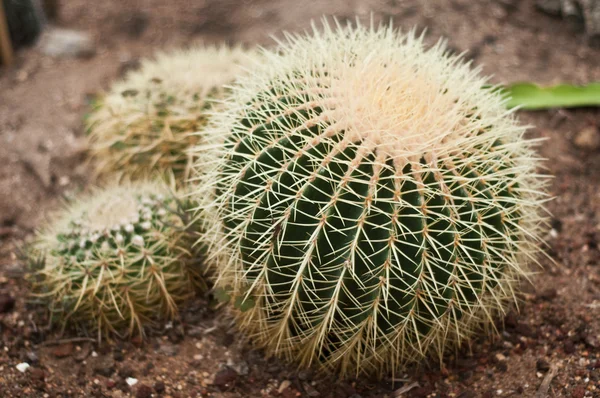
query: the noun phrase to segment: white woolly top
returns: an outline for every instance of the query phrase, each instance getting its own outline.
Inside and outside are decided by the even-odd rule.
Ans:
[[[286,35],[287,40],[279,43],[279,51],[265,51],[260,61],[255,61],[253,71],[239,78],[239,84],[234,85],[228,111],[214,116],[218,132],[207,132],[217,143],[236,120],[233,116],[243,113],[245,105],[253,100],[261,90],[281,84],[285,93],[307,93],[314,101],[306,107],[320,107],[325,110],[318,118],[307,121],[308,126],[321,123],[326,128],[325,135],[345,130],[344,142],[357,142],[385,158],[391,157],[399,168],[408,161],[423,156],[443,157],[458,148],[465,149],[480,142],[489,142],[491,134],[503,139],[504,144],[512,143],[524,133],[525,128],[516,123],[505,106],[506,99],[491,89],[481,89],[488,84],[487,78],[481,76],[479,68],[473,68],[458,55],[449,55],[443,39],[431,48],[424,47],[423,36],[417,36],[414,30],[407,34],[400,33],[391,26],[383,28],[359,26],[353,28],[340,26],[334,27],[325,22],[323,28],[313,27],[312,35]],[[488,133],[484,132],[489,125],[495,127]]]
[[[225,46],[219,47],[198,47],[185,50],[157,53],[153,59],[144,59],[139,69],[128,73],[125,79],[115,83],[105,100],[108,105],[118,109],[119,106],[125,106],[131,102],[123,92],[130,90],[148,91],[153,94],[166,92],[173,95],[175,100],[187,102],[189,97],[196,95],[203,100],[211,90],[220,89],[222,85],[229,83],[233,80],[244,63],[249,53],[240,47],[229,48]],[[152,85],[160,85],[161,89],[157,90]]]

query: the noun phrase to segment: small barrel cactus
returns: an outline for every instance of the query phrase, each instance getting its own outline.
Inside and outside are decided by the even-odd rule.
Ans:
[[[57,214],[47,227],[40,231],[30,250],[31,259],[37,263],[38,268],[33,275],[34,290],[49,306],[53,320],[78,323],[96,330],[100,336],[144,334],[144,328],[175,317],[178,313],[178,307],[194,295],[197,289],[205,287],[198,266],[198,258],[191,251],[193,241],[182,203],[160,186],[153,183],[137,183],[126,186],[110,186],[103,190],[97,190],[87,197],[78,200]]]
[[[219,100],[224,91],[223,85],[232,82],[241,70],[241,65],[249,53],[239,48],[222,48],[206,47],[170,53],[159,53],[154,60],[144,60],[138,70],[129,73],[123,81],[116,82],[108,94],[96,102],[92,111],[86,119],[89,142],[89,151],[95,166],[97,176],[101,178],[110,175],[119,175],[135,179],[142,178],[154,173],[166,176],[181,184],[187,178],[194,159],[188,151],[191,145],[197,144],[197,136],[190,134],[204,127],[215,100]]]
[[[493,331],[492,320],[515,298],[516,285],[534,260],[544,222],[545,178],[536,173],[538,163],[532,145],[496,90],[486,88],[486,80],[459,57],[447,53],[443,41],[428,49],[414,33],[404,35],[390,27],[325,27],[311,36],[291,36],[274,51],[265,50],[265,61],[235,85],[223,111],[201,135],[213,152],[206,152],[198,163],[201,173],[211,164],[215,166],[200,179],[199,195],[214,188],[214,204],[200,209],[214,220],[203,239],[208,243],[208,261],[218,272],[217,290],[230,300],[239,328],[270,354],[276,354],[305,366],[312,364],[342,374],[395,372],[430,355],[440,360],[448,348],[456,347],[482,327]]]

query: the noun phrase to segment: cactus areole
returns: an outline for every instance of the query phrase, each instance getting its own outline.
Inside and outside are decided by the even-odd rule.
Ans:
[[[213,240],[211,260],[221,274],[218,283],[232,297],[239,326],[268,351],[304,365],[317,364],[340,373],[380,373],[398,370],[429,355],[441,357],[448,347],[455,347],[514,300],[514,288],[538,250],[544,178],[536,174],[536,162],[531,141],[523,138],[524,130],[504,107],[505,98],[484,87],[486,80],[461,59],[446,52],[443,41],[428,49],[414,33],[403,35],[391,28],[325,26],[309,36],[290,36],[276,52],[266,52],[267,63],[235,86],[225,111],[205,134],[218,151],[212,181],[216,194],[215,205],[219,220],[208,233]]]

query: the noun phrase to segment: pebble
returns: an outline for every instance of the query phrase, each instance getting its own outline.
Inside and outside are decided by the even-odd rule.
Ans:
[[[220,387],[224,387],[228,385],[232,384],[237,380],[238,376],[237,372],[232,369],[228,367],[224,367],[224,368],[217,372],[214,378],[213,385]]]
[[[63,358],[67,357],[71,355],[73,351],[73,344],[69,343],[65,344],[63,344],[59,345],[52,350],[52,354],[56,357],[59,358]]]
[[[537,295],[542,300],[546,301],[550,301],[557,297],[558,294],[556,289],[554,288],[547,288]]]
[[[141,384],[137,389],[136,394],[136,398],[150,398],[152,395],[152,389],[149,385]]]
[[[600,149],[600,135],[596,128],[592,127],[587,127],[582,130],[575,135],[574,142],[575,146],[581,149],[589,151],[594,151]]]
[[[168,356],[176,356],[178,352],[179,351],[177,346],[170,344],[161,344],[158,350],[161,353]]]
[[[581,386],[577,386],[572,390],[571,397],[574,398],[584,398],[586,392],[585,388]]]
[[[92,57],[95,53],[95,46],[90,35],[84,32],[67,29],[57,28],[51,28],[46,30],[40,40],[40,49],[43,54],[54,57]]]
[[[283,381],[282,381],[278,389],[278,391],[280,394],[285,390],[291,386],[292,382],[289,380],[285,380]]]
[[[162,381],[156,381],[153,386],[155,391],[160,394],[164,392],[166,389],[165,383]]]
[[[42,369],[36,368],[31,368],[30,372],[30,376],[32,380],[44,381],[46,376],[45,373]]]
[[[90,354],[91,352],[91,345],[89,344],[84,344],[84,345],[80,347],[76,347],[76,352],[73,357],[78,362],[82,362],[86,360]]]
[[[570,340],[565,340],[565,341],[563,345],[563,349],[566,355],[567,354],[571,354],[575,353],[576,349],[575,344]]]
[[[94,372],[101,375],[106,377],[110,377],[114,373],[115,367],[115,361],[110,357],[106,356],[101,358],[94,364],[93,368]]]
[[[24,362],[16,365],[16,369],[20,372],[23,373],[27,371],[27,370],[30,366],[28,363]]]
[[[35,364],[39,362],[39,358],[36,352],[32,351],[28,351],[26,354],[26,356],[30,363]]]
[[[129,386],[133,386],[137,384],[138,383],[138,379],[130,377],[127,377],[125,381]]]
[[[15,299],[12,297],[7,293],[1,293],[0,296],[0,313],[5,313],[9,312],[13,310],[15,305]]]
[[[228,366],[234,369],[238,374],[243,376],[248,375],[249,371],[249,365],[246,361],[242,361],[238,363],[227,364],[229,365]]]

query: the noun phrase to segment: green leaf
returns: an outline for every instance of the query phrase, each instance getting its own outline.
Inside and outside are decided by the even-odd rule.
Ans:
[[[543,87],[530,83],[516,83],[500,88],[501,92],[505,93],[510,99],[507,105],[510,108],[518,106],[522,109],[531,110],[535,110],[553,108],[565,108],[595,106],[600,106],[600,82],[581,86],[565,84],[561,84],[549,87]]]

